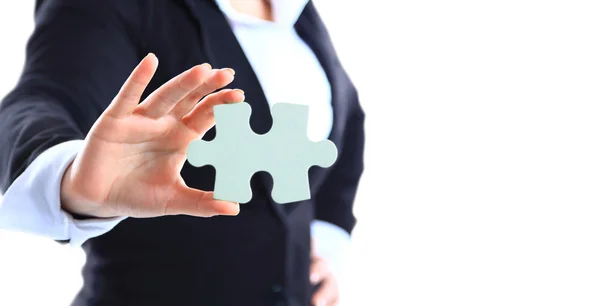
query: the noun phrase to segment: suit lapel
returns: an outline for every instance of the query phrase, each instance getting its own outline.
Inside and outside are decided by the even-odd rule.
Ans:
[[[238,42],[225,17],[213,1],[184,0],[190,7],[192,13],[199,24],[202,32],[202,37],[209,63],[216,68],[224,68],[226,67],[234,69],[236,73],[234,80],[227,88],[239,88],[245,91],[246,100],[252,107],[252,115],[250,119],[250,124],[255,132],[262,134],[268,132],[272,124],[268,103],[258,80],[251,66]]]

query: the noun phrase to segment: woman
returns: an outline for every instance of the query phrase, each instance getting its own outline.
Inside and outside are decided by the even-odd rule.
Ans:
[[[88,257],[83,270],[84,285],[72,305],[336,305],[339,298],[335,274],[336,259],[320,250],[320,245],[334,251],[345,243],[356,222],[351,210],[363,167],[364,117],[354,87],[339,62],[326,31],[312,3],[306,0],[264,1],[205,0],[165,1],[108,1],[48,0],[36,2],[36,28],[28,43],[26,65],[17,87],[0,103],[0,185],[5,193],[0,215],[0,226],[81,244]],[[211,139],[215,136],[213,105],[246,101],[252,106],[251,126],[256,133],[266,133],[272,124],[268,106],[278,102],[310,104],[309,137],[315,140],[329,138],[338,147],[338,161],[328,169],[314,167],[309,173],[311,200],[278,206],[271,199],[272,179],[261,172],[252,179],[253,200],[243,205],[212,199],[215,171],[212,167],[194,168],[185,161],[185,151],[190,142],[198,138]],[[240,158],[244,158],[244,149],[239,148]]]

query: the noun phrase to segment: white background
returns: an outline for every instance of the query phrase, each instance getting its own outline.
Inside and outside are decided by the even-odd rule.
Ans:
[[[597,1],[547,0],[464,1],[318,0],[317,4],[329,28],[342,61],[358,88],[367,117],[366,169],[355,207],[359,222],[355,232],[349,277],[344,287],[346,305],[579,305],[600,305],[600,9]],[[84,260],[82,252],[50,241],[14,233],[0,232],[0,305],[67,305],[81,285],[80,268]],[[24,61],[24,45],[33,25],[33,1],[5,1],[0,4],[0,78],[0,92],[4,95],[14,84]]]

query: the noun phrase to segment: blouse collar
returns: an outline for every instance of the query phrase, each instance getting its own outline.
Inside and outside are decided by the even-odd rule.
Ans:
[[[229,21],[235,24],[241,24],[249,26],[272,25],[284,27],[293,27],[309,0],[270,0],[274,21],[263,20],[259,18],[236,11],[232,6],[229,0],[215,0],[216,4]]]

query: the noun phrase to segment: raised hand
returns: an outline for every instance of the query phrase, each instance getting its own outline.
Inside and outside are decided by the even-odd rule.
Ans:
[[[66,171],[61,186],[61,201],[63,209],[69,212],[94,217],[112,217],[116,216],[147,217],[182,214],[195,216],[234,215],[239,214],[239,203],[214,200],[211,193],[187,187],[180,175],[180,171],[186,161],[186,149],[190,142],[200,137],[214,125],[213,105],[244,101],[244,91],[227,89],[214,92],[232,82],[235,73],[230,69],[213,69],[207,64],[196,66],[171,79],[140,103],[141,96],[157,69],[158,59],[152,54],[148,54],[134,70],[110,105],[94,124],[85,139],[85,146]]]

